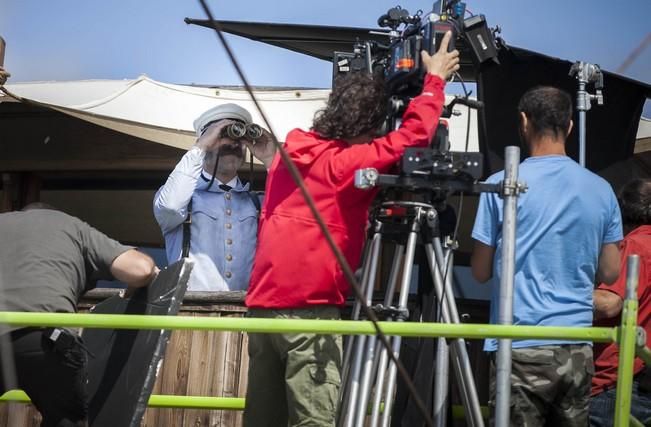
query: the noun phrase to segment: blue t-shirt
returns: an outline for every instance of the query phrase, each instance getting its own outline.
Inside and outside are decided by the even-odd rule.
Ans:
[[[528,191],[518,197],[517,206],[513,321],[514,325],[565,326],[592,326],[592,293],[602,244],[618,242],[623,238],[620,211],[611,186],[603,179],[579,165],[567,156],[551,155],[527,158],[520,166],[518,180],[527,183]],[[491,323],[497,323],[501,268],[503,201],[497,194],[482,193],[472,234],[474,239],[495,248],[493,271],[496,284],[492,292],[490,317]],[[566,343],[575,341],[528,340],[513,340],[513,348]],[[496,351],[497,339],[486,339],[485,351]],[[503,179],[503,171],[491,176],[487,182],[496,183]]]

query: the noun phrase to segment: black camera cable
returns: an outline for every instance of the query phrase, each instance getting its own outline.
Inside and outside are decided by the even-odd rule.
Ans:
[[[463,210],[464,193],[460,191],[459,195],[457,208],[455,225],[452,237],[452,245],[456,241],[458,234],[459,226]],[[471,108],[467,106],[467,120],[466,131],[465,152],[468,152],[469,146],[470,123],[471,113]],[[439,306],[437,312],[437,322],[441,323],[442,317],[442,311],[443,303],[445,300],[447,287],[443,285],[442,295],[439,302]],[[467,89],[465,82],[459,73],[455,71],[455,75],[459,80],[463,88],[465,98],[467,98],[472,94]],[[446,260],[443,277],[443,283],[446,283],[447,275],[452,273],[449,272],[449,264]]]
[[[393,352],[392,346],[378,324],[378,319],[374,312],[368,306],[353,273],[342,252],[336,244],[304,183],[298,170],[276,137],[264,112],[259,104],[230,47],[221,30],[220,26],[215,20],[205,0],[199,0],[201,5],[245,88],[268,129],[270,130],[272,140],[289,172],[309,207],[325,238],[352,289],[355,296],[368,319],[372,322],[378,338],[386,350],[392,362],[396,365],[398,373],[412,395],[415,403],[428,426],[433,426],[433,422],[425,404],[420,397],[416,388],[405,368]]]

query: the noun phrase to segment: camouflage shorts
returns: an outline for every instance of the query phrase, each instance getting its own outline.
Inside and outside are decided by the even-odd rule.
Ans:
[[[511,412],[510,425],[515,426],[538,426],[551,425],[555,427],[568,426],[587,426],[591,380],[594,372],[592,347],[587,344],[566,344],[564,345],[549,345],[517,349],[512,350],[511,399]],[[490,392],[491,426],[494,421],[495,397],[496,393],[495,360],[493,355],[491,359],[491,371]]]

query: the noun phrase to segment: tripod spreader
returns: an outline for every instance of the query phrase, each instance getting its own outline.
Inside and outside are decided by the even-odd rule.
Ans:
[[[374,311],[378,318],[386,320],[389,319],[403,321],[407,321],[409,318],[409,310],[406,308],[402,308],[391,306],[385,306],[382,304],[378,304],[372,307],[373,312]]]

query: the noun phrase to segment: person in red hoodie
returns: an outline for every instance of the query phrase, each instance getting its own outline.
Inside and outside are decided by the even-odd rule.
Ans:
[[[385,174],[399,159],[407,147],[428,145],[433,137],[444,102],[445,80],[459,68],[458,51],[447,52],[450,33],[444,37],[438,52],[432,56],[422,51],[422,61],[427,72],[421,94],[412,100],[405,111],[400,129],[379,137],[375,137],[386,116],[387,97],[384,82],[366,73],[349,73],[336,80],[326,107],[316,115],[311,132],[295,129],[287,135],[284,148],[298,169],[332,236],[353,269],[359,266],[369,208],[376,192],[354,188],[354,171],[363,168],[374,168]],[[280,157],[276,156],[269,171],[259,226],[258,244],[246,302],[251,317],[262,318],[320,319],[339,319],[350,287],[310,210]],[[249,374],[244,421],[245,426],[334,426],[340,380],[342,344],[341,336],[306,334],[249,334]]]
[[[647,346],[651,347],[651,180],[636,179],[626,184],[621,190],[619,201],[624,228],[626,235],[620,246],[622,264],[618,280],[612,285],[601,284],[593,293],[595,326],[619,326],[625,295],[627,257],[633,254],[640,255],[638,293],[638,324],[645,329],[647,337]],[[618,359],[619,354],[617,343],[606,344],[602,343],[594,345],[594,365],[595,371],[592,381],[592,388],[590,406],[590,423],[591,427],[612,426],[615,412]],[[631,393],[631,414],[645,425],[651,425],[651,366],[645,366],[641,359],[636,358],[634,364],[634,378]]]

